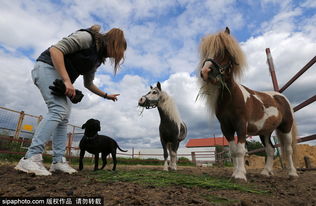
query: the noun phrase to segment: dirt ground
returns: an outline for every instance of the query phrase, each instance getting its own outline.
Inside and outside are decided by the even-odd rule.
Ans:
[[[286,176],[284,171],[275,171],[276,175],[271,178],[264,177],[259,174],[261,170],[253,169],[249,169],[247,174],[248,182],[237,182],[243,184],[257,188],[261,190],[270,191],[265,194],[256,194],[234,190],[193,187],[193,188],[174,185],[166,187],[146,186],[134,183],[127,182],[105,183],[91,177],[91,168],[86,168],[82,171],[72,175],[57,173],[47,177],[42,177],[19,172],[14,169],[14,164],[0,164],[0,197],[104,197],[105,205],[147,205],[151,206],[176,205],[182,206],[189,205],[239,205],[248,206],[253,205],[257,206],[264,205],[278,206],[293,205],[298,206],[303,205],[309,206],[316,205],[316,171],[299,171],[299,178],[290,181]],[[191,167],[179,167],[177,172],[185,174],[194,174],[198,175],[207,174],[220,178],[230,178],[232,172],[232,168]],[[135,166],[122,166],[118,165],[118,170],[129,170],[138,169],[144,167],[154,170],[159,170],[163,167]],[[212,196],[226,200],[237,200],[232,203],[216,203],[208,201],[206,197]]]

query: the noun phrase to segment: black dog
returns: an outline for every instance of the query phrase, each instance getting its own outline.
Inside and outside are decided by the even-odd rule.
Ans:
[[[127,150],[123,150],[120,148],[115,140],[107,136],[102,135],[98,135],[98,131],[100,131],[100,121],[98,120],[93,119],[89,119],[86,123],[82,125],[82,129],[85,129],[84,135],[79,144],[80,151],[79,170],[83,170],[83,159],[85,152],[86,151],[90,153],[95,155],[95,163],[94,170],[98,170],[98,167],[99,153],[102,153],[102,159],[103,163],[101,169],[100,167],[101,170],[105,167],[107,162],[106,159],[107,155],[111,153],[113,161],[113,166],[112,170],[115,171],[117,162],[116,157],[116,151],[117,147],[120,151],[125,152],[127,152]]]

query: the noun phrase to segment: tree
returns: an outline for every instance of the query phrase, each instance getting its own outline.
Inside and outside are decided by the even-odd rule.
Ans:
[[[249,152],[256,149],[263,148],[264,148],[263,144],[259,142],[254,140],[249,140],[251,141],[247,141],[246,144],[247,149]],[[255,153],[256,155],[261,156],[266,156],[266,155],[265,151],[263,151]]]

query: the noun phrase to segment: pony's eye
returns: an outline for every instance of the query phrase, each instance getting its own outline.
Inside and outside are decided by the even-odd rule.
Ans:
[[[157,94],[157,91],[154,91],[151,93],[156,94]]]

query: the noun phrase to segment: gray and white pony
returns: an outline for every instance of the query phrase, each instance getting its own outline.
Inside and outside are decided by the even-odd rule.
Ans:
[[[178,111],[176,105],[171,97],[164,91],[162,91],[160,81],[154,89],[151,85],[150,88],[151,90],[145,95],[140,98],[138,105],[147,109],[156,108],[157,106],[159,113],[161,119],[159,127],[160,138],[163,149],[164,157],[164,171],[173,170],[177,169],[176,161],[177,163],[177,152],[180,142],[186,138],[187,132],[187,128],[185,123],[181,119]],[[168,165],[168,150],[170,155],[170,165]]]

